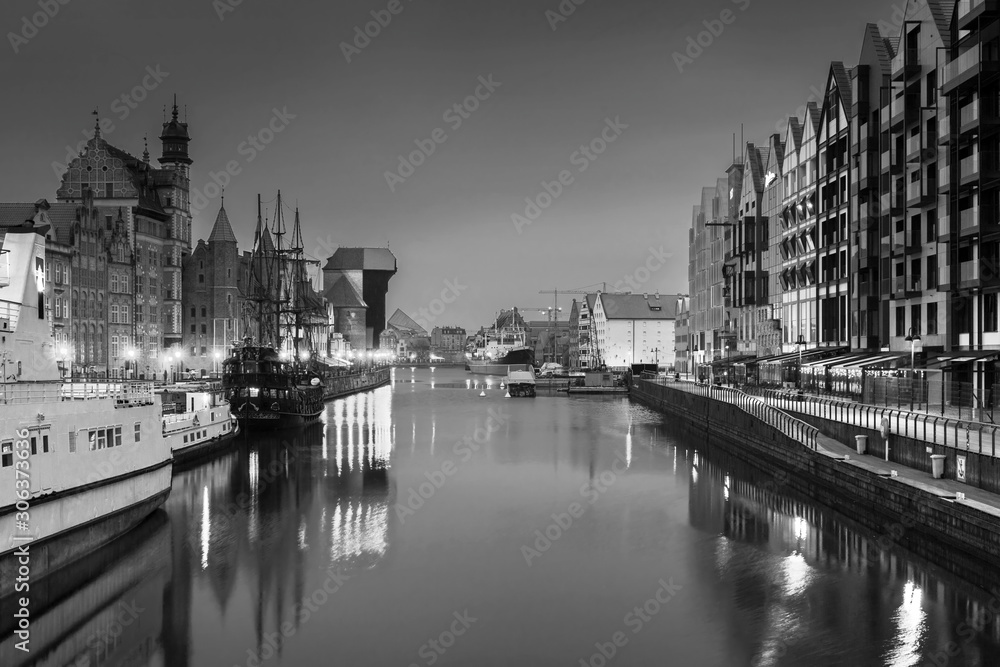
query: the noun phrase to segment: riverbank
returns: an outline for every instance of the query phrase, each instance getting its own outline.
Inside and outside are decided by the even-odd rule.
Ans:
[[[631,396],[637,401],[679,420],[685,431],[700,434],[738,458],[767,472],[783,471],[787,486],[841,513],[876,533],[887,535],[894,541],[951,571],[964,573],[975,570],[1000,554],[1000,496],[966,486],[960,492],[953,480],[935,480],[927,473],[896,463],[887,463],[875,457],[857,454],[853,449],[823,434],[820,429],[736,390],[685,384],[672,386],[647,380],[634,380]]]

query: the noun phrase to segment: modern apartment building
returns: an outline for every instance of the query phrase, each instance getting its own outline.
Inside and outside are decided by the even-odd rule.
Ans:
[[[715,186],[702,189],[700,204],[693,208],[692,225],[689,231],[689,279],[690,307],[689,326],[690,334],[689,357],[694,373],[694,367],[710,363],[724,356],[724,341],[727,331],[723,267],[726,257],[726,225],[729,220],[729,178],[718,178]]]

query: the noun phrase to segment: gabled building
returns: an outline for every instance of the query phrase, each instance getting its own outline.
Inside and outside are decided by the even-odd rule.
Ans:
[[[820,113],[817,105],[809,102],[804,119],[791,118],[788,124],[783,165],[783,208],[778,220],[781,230],[781,239],[777,248],[781,269],[777,279],[780,292],[773,297],[775,303],[780,302],[782,326],[782,353],[796,352],[800,338],[805,342],[803,349],[816,346],[818,341],[816,296],[817,202],[816,182],[817,172],[816,144]],[[773,265],[779,266],[776,257]]]
[[[763,272],[758,281],[755,328],[756,338],[756,353],[759,358],[781,354],[782,346],[781,312],[779,275],[781,271],[781,258],[779,250],[782,228],[780,222],[784,199],[783,184],[784,141],[780,135],[775,134],[770,137],[767,159],[764,163],[764,186],[761,221],[758,237],[762,245],[760,262]]]
[[[767,276],[763,262],[768,240],[767,229],[767,220],[763,213],[765,182],[765,164],[770,160],[770,146],[760,149],[752,143],[747,143],[744,150],[743,162],[739,179],[731,181],[733,196],[737,201],[729,260],[727,266],[730,272],[731,318],[735,326],[735,337],[732,341],[732,354],[740,356],[757,355],[756,321],[758,317],[758,306],[767,302]],[[741,187],[737,191],[737,182]]]
[[[598,293],[594,308],[593,323],[600,358],[608,368],[624,368],[636,364],[655,364],[672,369],[675,363],[675,329],[678,300],[677,295],[644,294],[620,294]]]
[[[850,345],[848,312],[850,267],[848,259],[851,223],[850,190],[851,157],[850,146],[851,140],[849,119],[853,108],[850,72],[842,62],[832,62],[828,73],[824,99],[820,111],[816,143],[818,173],[816,182],[817,222],[818,233],[815,260],[818,271],[816,278],[816,311],[818,318],[818,347],[845,347]]]
[[[852,97],[851,126],[851,166],[850,193],[852,212],[850,235],[850,293],[851,349],[876,352],[887,342],[890,319],[890,294],[882,292],[882,228],[891,226],[890,209],[883,209],[883,203],[890,203],[882,191],[883,178],[889,180],[889,157],[892,146],[888,133],[883,134],[883,126],[888,126],[889,106],[881,102],[890,98],[893,44],[874,24],[869,24],[865,30],[859,64],[851,72]]]
[[[227,356],[232,343],[242,337],[244,328],[242,317],[246,288],[244,281],[247,271],[238,249],[238,242],[223,201],[207,241],[199,240],[191,254],[184,260],[183,269],[184,314],[183,321],[184,330],[183,347],[187,368],[200,372],[219,371],[223,359]]]

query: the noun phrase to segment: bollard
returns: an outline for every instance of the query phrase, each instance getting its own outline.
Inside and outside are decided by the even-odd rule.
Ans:
[[[858,454],[866,454],[867,450],[868,435],[855,435],[856,443],[856,449]]]
[[[945,460],[947,456],[943,455],[931,455],[932,467],[932,474],[934,479],[942,479],[944,475]]]

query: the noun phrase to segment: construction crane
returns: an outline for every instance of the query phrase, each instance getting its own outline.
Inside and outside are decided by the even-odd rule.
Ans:
[[[564,290],[554,289],[556,290],[544,290],[539,292],[539,294],[552,294],[554,297],[554,302],[553,307],[557,313],[562,311],[558,307],[558,298],[559,294],[580,294],[582,295],[591,294],[597,291],[601,291],[602,293],[619,294],[629,294],[632,292],[607,292],[607,282],[600,283],[602,290],[588,289]]]

